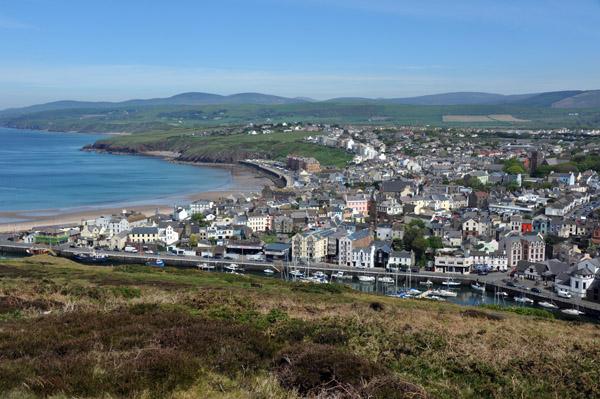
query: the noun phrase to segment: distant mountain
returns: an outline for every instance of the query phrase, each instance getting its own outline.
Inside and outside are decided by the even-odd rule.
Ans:
[[[455,92],[404,98],[381,98],[373,99],[361,97],[346,97],[334,98],[324,101],[330,103],[385,103],[411,105],[451,106],[456,105],[505,105],[531,107],[556,108],[589,108],[600,107],[600,90],[583,91],[575,90],[573,91],[563,91],[514,95],[507,95],[479,92]],[[60,101],[20,108],[7,109],[0,112],[0,116],[23,114],[45,111],[91,108],[108,108],[176,105],[187,106],[214,105],[237,105],[246,104],[273,105],[307,103],[320,103],[316,100],[302,97],[290,98],[258,93],[241,93],[225,96],[215,94],[198,92],[190,92],[176,95],[167,98],[137,99],[119,102]]]
[[[581,92],[581,93],[558,101],[552,104],[552,108],[593,108],[600,107],[600,90],[591,90],[589,91]]]
[[[105,108],[135,106],[170,105],[224,105],[247,104],[273,105],[302,103],[309,101],[298,98],[289,98],[258,93],[241,93],[225,96],[215,94],[196,92],[189,92],[176,95],[166,98],[140,99],[136,99],[120,102],[99,102],[77,101],[60,101],[20,108],[13,108],[0,111],[0,115],[19,114],[66,109],[91,108]]]
[[[404,98],[395,98],[383,100],[382,101],[399,104],[424,105],[487,105],[506,104],[510,102],[527,98],[536,94],[513,95],[505,95],[480,92],[452,92],[447,93]]]

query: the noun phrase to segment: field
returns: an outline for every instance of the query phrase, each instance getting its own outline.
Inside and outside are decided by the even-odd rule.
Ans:
[[[125,266],[112,268],[80,266],[67,260],[41,256],[19,260],[0,260],[0,396],[9,398],[74,397],[115,398],[295,398],[303,397],[371,398],[587,398],[600,396],[600,372],[597,366],[599,330],[596,326],[426,301],[397,299],[357,292],[336,284],[320,285],[288,283],[278,280],[185,270]]]
[[[101,140],[94,145],[97,148],[109,151],[130,152],[163,151],[173,151],[181,154],[179,160],[194,162],[233,162],[244,159],[276,159],[283,160],[289,154],[295,154],[314,157],[324,165],[338,167],[344,167],[354,156],[339,148],[330,148],[301,141],[306,136],[315,135],[319,133],[295,132],[278,133],[263,135],[250,135],[244,134],[200,136],[191,136],[182,129],[177,131],[158,132],[117,137]]]
[[[265,123],[298,122],[352,124],[362,125],[375,123],[409,125],[454,126],[471,126],[472,121],[452,122],[444,121],[445,117],[455,115],[470,116],[509,115],[513,118],[500,117],[490,122],[490,126],[497,127],[600,127],[600,108],[561,109],[526,106],[481,105],[425,106],[392,104],[374,101],[366,102],[343,102],[305,103],[281,105],[231,105],[175,106],[170,105],[135,107],[58,110],[0,117],[0,125],[10,127],[44,130],[90,132],[114,132],[137,133],[155,130],[170,130],[182,127],[187,128],[221,125],[235,125],[251,123]]]

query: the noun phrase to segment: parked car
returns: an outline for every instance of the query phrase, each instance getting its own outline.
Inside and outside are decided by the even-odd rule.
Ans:
[[[534,287],[530,290],[535,293],[540,293],[542,292],[539,288],[535,287]]]
[[[505,284],[509,287],[516,287],[516,284],[514,282],[510,281],[509,281]]]
[[[521,289],[524,290],[528,291],[526,290],[529,290],[529,287],[525,285],[522,285],[518,287]]]

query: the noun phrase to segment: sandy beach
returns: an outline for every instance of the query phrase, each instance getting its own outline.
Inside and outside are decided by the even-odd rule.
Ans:
[[[154,199],[141,204],[120,206],[116,204],[106,206],[101,204],[97,206],[60,209],[53,209],[0,212],[0,227],[0,233],[24,231],[37,227],[58,225],[79,224],[83,220],[93,219],[105,215],[119,214],[124,209],[139,211],[147,215],[154,215],[157,209],[164,214],[172,214],[174,204],[171,199]],[[227,169],[232,175],[232,183],[219,190],[200,192],[194,194],[181,196],[178,203],[184,204],[201,199],[215,200],[227,197],[235,193],[260,192],[265,185],[274,185],[273,181],[248,168],[238,165],[201,164],[205,166],[217,167]],[[173,193],[175,197],[179,193]]]

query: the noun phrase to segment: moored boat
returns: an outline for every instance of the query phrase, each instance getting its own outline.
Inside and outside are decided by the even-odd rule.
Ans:
[[[164,267],[165,265],[164,261],[160,259],[154,259],[156,260],[151,260],[147,262],[146,263],[147,266],[151,266]]]
[[[104,254],[100,254],[96,252],[90,252],[88,253],[79,253],[75,255],[76,259],[87,262],[104,262],[108,261],[108,255]]]
[[[558,309],[558,306],[553,303],[545,301],[541,301],[543,302],[538,302],[538,305],[545,308],[552,309]]]
[[[290,275],[294,277],[304,277],[304,272],[303,272],[299,270],[295,269],[295,270],[290,271]]]
[[[268,268],[270,269],[265,269],[263,272],[266,274],[274,274],[275,272],[275,270]]]
[[[208,271],[215,270],[215,266],[214,265],[210,265],[206,263],[202,264],[198,264],[197,267],[199,270],[203,270]]]
[[[375,281],[375,277],[374,276],[366,275],[359,275],[358,278],[359,281],[362,282],[373,282]]]
[[[452,280],[448,280],[443,282],[442,281],[442,285],[445,285],[449,287],[456,287],[461,285],[461,283],[460,282],[456,282]]]
[[[429,280],[424,281],[420,281],[419,284],[422,285],[430,286],[434,284],[433,283],[432,281],[428,279]]]
[[[438,296],[447,297],[456,297],[457,295],[457,293],[452,291],[441,289],[434,291],[431,293]]]
[[[471,288],[476,291],[483,292],[485,292],[485,287],[477,283],[473,283],[472,285],[471,283]]]
[[[239,265],[231,263],[223,268],[225,269],[232,272],[242,272],[243,270]]]
[[[581,316],[586,314],[585,313],[574,308],[570,308],[572,309],[561,309],[561,312],[565,314],[577,316]]]
[[[393,283],[394,281],[391,277],[385,276],[380,278],[379,277],[379,282],[388,284],[389,283]]]
[[[332,274],[332,278],[341,279],[351,279],[353,278],[351,274],[346,274],[342,271],[335,272],[337,273]]]
[[[531,304],[535,303],[534,302],[533,300],[524,296],[519,296],[514,298],[514,300],[517,302]]]

